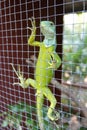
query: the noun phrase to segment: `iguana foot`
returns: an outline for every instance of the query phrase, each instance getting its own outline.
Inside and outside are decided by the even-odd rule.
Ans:
[[[57,60],[55,58],[54,53],[50,53],[49,51],[50,57],[51,60],[48,62],[49,66],[48,68],[51,69],[55,69],[53,70],[57,69]]]
[[[26,27],[31,30],[31,31],[36,30],[36,26],[35,19],[36,18],[32,17],[28,19],[32,22],[31,23],[32,27]]]
[[[60,114],[56,111],[55,111],[51,108],[49,108],[49,110],[47,114],[49,119],[53,121],[58,120],[60,118]]]
[[[15,70],[17,69],[15,69],[13,64],[11,62],[10,64],[12,67],[14,71],[18,78],[19,78],[20,82],[13,83],[13,85],[19,85],[23,88],[27,88],[28,86],[25,82],[26,80],[23,76],[23,74],[20,70],[20,65],[18,65],[18,71]]]

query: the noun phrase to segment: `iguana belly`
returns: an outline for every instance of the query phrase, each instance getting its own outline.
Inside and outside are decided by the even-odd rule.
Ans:
[[[49,66],[50,66],[49,63],[51,59],[50,53],[47,51],[50,51],[46,48],[47,49],[43,48],[42,48],[39,53],[39,55],[36,66],[35,78],[37,82],[38,82],[41,87],[43,87],[47,86],[50,82],[53,76],[53,69],[50,69]]]

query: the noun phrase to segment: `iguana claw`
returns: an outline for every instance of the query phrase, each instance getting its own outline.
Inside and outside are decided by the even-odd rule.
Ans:
[[[58,111],[52,110],[53,111],[49,113],[48,111],[48,115],[49,119],[52,119],[50,120],[55,121],[59,119],[60,118],[60,114],[57,112]],[[51,107],[51,109],[52,109],[52,108]]]
[[[27,79],[23,78],[23,74],[20,70],[20,65],[18,65],[18,71],[15,70],[17,69],[15,69],[13,64],[11,62],[10,64],[12,67],[14,71],[18,78],[19,78],[20,82],[16,82],[12,84],[15,85],[19,85],[23,88],[27,88],[27,86],[25,82],[26,80]]]
[[[30,29],[32,31],[37,28],[36,27],[35,19],[36,18],[32,17],[28,19],[32,22],[31,23],[32,27],[27,27],[27,29]]]
[[[48,62],[49,66],[48,68],[51,69],[56,69],[57,68],[56,63],[57,65],[57,62],[54,56],[54,54],[50,53],[51,60]]]

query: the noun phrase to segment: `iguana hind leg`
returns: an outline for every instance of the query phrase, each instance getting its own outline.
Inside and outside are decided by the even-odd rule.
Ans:
[[[21,73],[20,66],[19,64],[18,67],[18,71],[16,70],[13,64],[14,63],[10,63],[10,64],[12,67],[15,73],[20,81],[21,82],[12,83],[15,85],[19,85],[23,88],[27,88],[30,84],[33,88],[37,89],[36,85],[37,87],[37,85],[36,81],[34,79],[28,78],[29,79],[24,78],[23,73],[22,71]]]
[[[45,96],[50,102],[50,106],[48,110],[48,113],[47,114],[49,119],[53,121],[56,120],[58,120],[60,117],[59,113],[56,113],[55,110],[54,110],[57,102],[55,97],[52,93],[49,88],[45,87],[44,87],[43,91]]]

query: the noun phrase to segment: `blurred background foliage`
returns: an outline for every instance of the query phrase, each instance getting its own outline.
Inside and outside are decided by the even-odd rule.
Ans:
[[[87,17],[86,19],[87,13],[79,13],[77,14],[69,14],[64,16],[64,24],[63,41],[63,67],[62,65],[63,69],[63,81],[69,83],[75,83],[82,82],[87,83]]]

